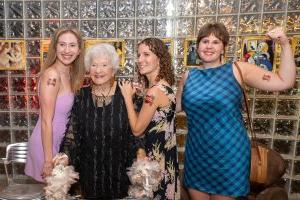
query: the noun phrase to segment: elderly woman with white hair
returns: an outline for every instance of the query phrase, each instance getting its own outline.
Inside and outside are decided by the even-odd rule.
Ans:
[[[119,87],[114,78],[115,74],[119,67],[119,57],[114,47],[109,44],[104,43],[91,46],[87,51],[85,57],[85,66],[90,75],[91,83],[89,86],[81,88],[80,92],[75,97],[68,128],[64,139],[61,146],[61,151],[67,154],[69,158],[69,163],[74,166],[80,177],[79,183],[81,188],[82,196],[86,199],[119,199],[127,196],[128,187],[130,184],[126,171],[127,167],[131,166],[135,156],[137,139],[132,134],[128,120],[126,106]]]

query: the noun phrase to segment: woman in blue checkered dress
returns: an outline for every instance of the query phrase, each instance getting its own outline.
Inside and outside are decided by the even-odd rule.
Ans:
[[[190,69],[183,76],[178,88],[177,99],[177,111],[183,110],[186,112],[188,124],[188,133],[185,151],[184,180],[184,184],[193,200],[225,200],[247,195],[249,191],[250,157],[250,142],[243,121],[241,111],[242,96],[241,83],[241,78],[234,63],[222,63],[222,57],[225,53],[225,48],[229,39],[229,35],[224,25],[219,23],[205,25],[200,29],[197,40],[197,52],[203,63],[202,65]],[[255,65],[247,62],[238,62],[245,82],[249,86],[264,90],[274,91],[279,90],[283,90],[292,87],[295,81],[295,65],[291,48],[287,37],[284,33],[281,28],[276,28],[266,34],[271,38],[279,42],[282,48],[280,69],[278,74],[273,73]]]

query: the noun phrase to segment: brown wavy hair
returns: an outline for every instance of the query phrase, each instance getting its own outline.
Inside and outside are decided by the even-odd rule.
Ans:
[[[224,24],[222,23],[208,23],[204,25],[203,25],[200,29],[198,33],[197,42],[197,48],[198,50],[198,46],[202,38],[210,36],[212,34],[219,39],[223,43],[224,49],[224,53],[225,55],[225,50],[227,45],[229,41],[229,34]]]
[[[79,30],[72,28],[59,28],[61,29],[57,29],[51,39],[51,44],[50,42],[49,50],[47,54],[47,58],[44,63],[41,70],[41,73],[50,67],[54,64],[57,58],[56,49],[59,37],[65,33],[72,33],[77,39],[79,45],[80,53],[77,58],[73,61],[72,66],[70,70],[71,84],[72,91],[75,92],[79,90],[82,85],[84,77],[85,72],[84,63],[84,45],[83,41],[82,36]]]
[[[159,60],[160,70],[158,75],[157,76],[157,81],[161,79],[165,79],[170,85],[170,86],[174,85],[175,80],[174,73],[172,66],[171,56],[166,45],[165,45],[163,41],[157,38],[147,38],[143,40],[137,45],[139,46],[142,44],[144,44],[149,47],[150,51],[154,53],[158,58]],[[147,79],[145,77],[144,80],[146,83],[146,87],[149,84]]]

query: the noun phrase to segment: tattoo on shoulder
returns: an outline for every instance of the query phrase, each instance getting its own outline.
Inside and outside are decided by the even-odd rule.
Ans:
[[[56,78],[49,78],[47,81],[47,85],[50,86],[51,86],[55,87],[56,83]]]
[[[270,75],[264,74],[262,78],[263,80],[270,81],[271,77]]]
[[[144,99],[144,102],[149,104],[151,106],[152,105],[155,98],[154,95],[149,95],[147,94]]]

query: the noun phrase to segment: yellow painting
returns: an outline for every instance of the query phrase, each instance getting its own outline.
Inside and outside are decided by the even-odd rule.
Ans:
[[[172,58],[173,58],[174,46],[174,42],[172,38],[163,38],[162,40],[165,44],[167,47]]]
[[[271,71],[276,71],[276,65],[278,61],[278,57],[277,46],[275,42],[269,38],[264,36],[253,36],[249,37],[244,37],[242,40],[242,48],[241,57],[243,61],[251,63],[256,65],[266,70]]]
[[[41,40],[40,45],[41,45],[40,50],[41,62],[43,63],[45,60],[47,56],[47,52],[48,53],[51,40],[49,39],[47,40]]]
[[[22,40],[0,40],[0,70],[25,70],[26,66],[25,47],[25,42]]]
[[[293,51],[296,65],[299,70],[300,68],[300,35],[296,35],[291,38]]]
[[[201,60],[198,55],[197,50],[197,39],[195,38],[187,38],[184,42],[184,66],[188,67],[195,66],[200,66],[202,64]]]

